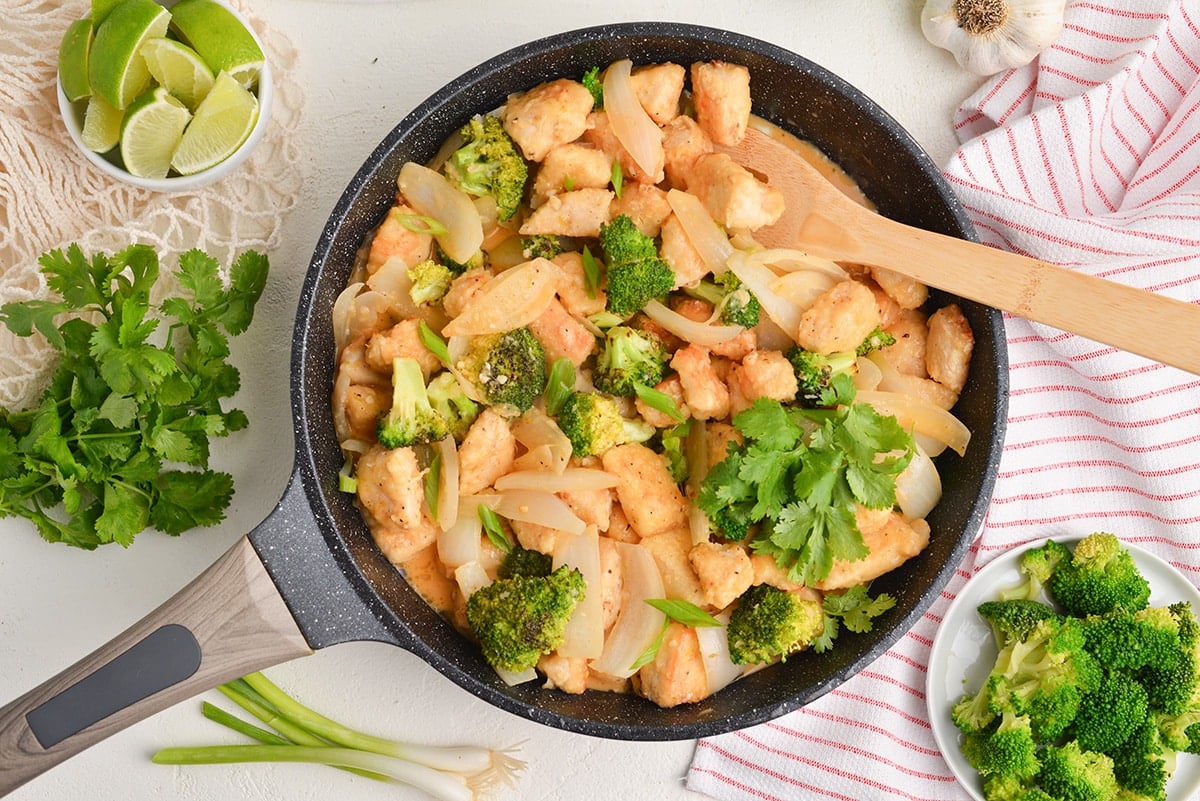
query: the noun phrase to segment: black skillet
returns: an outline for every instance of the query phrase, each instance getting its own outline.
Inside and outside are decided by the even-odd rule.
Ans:
[[[403,162],[430,160],[441,142],[469,116],[499,107],[510,93],[627,57],[636,63],[726,60],[751,69],[756,113],[819,146],[846,170],[886,216],[933,231],[974,239],[971,225],[934,164],[891,117],[846,82],[794,53],[736,33],[672,23],[629,23],[562,33],[512,49],[459,77],[414,110],[376,148],[345,190],[320,238],[302,291],[294,334],[291,381],[297,458],[291,480],[274,512],[188,587],[112,642],[0,710],[0,796],[115,731],[226,680],[344,641],[386,641],[412,652],[469,692],[510,712],[550,726],[600,737],[637,740],[688,739],[730,731],[774,718],[816,699],[875,660],[918,620],[944,587],[982,522],[994,482],[1007,409],[1007,364],[1000,313],[975,303],[961,302],[977,336],[969,386],[955,411],[974,434],[966,457],[939,456],[945,496],[929,519],[934,535],[926,551],[872,586],[895,596],[898,604],[866,635],[845,635],[829,655],[799,654],[780,666],[755,673],[699,703],[663,710],[635,696],[601,693],[574,696],[540,689],[537,682],[511,688],[500,681],[472,646],[426,605],[375,547],[350,497],[336,490],[341,458],[329,411],[334,353],[330,314],[365,236],[378,224],[394,199],[396,177]]]

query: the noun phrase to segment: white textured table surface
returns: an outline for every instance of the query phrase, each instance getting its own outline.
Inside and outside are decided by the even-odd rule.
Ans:
[[[252,327],[235,345],[245,384],[235,403],[249,413],[251,428],[217,444],[215,466],[234,473],[237,493],[225,524],[173,539],[147,533],[127,551],[114,546],[91,553],[45,544],[20,520],[0,520],[0,678],[0,704],[35,685],[111,638],[178,590],[270,512],[284,487],[292,462],[287,353],[300,285],[320,230],[345,185],[371,150],[406,113],[445,83],[479,62],[519,43],[569,29],[611,22],[651,19],[687,22],[734,30],[788,48],[832,70],[873,98],[902,123],[941,165],[956,146],[950,115],[979,82],[960,70],[949,55],[927,43],[919,30],[920,0],[727,0],[722,4],[684,0],[583,2],[412,0],[349,3],[312,0],[255,0],[253,10],[289,39],[299,52],[297,81],[305,89],[300,145],[307,163],[304,195],[286,222],[282,247],[270,254],[273,275]],[[471,741],[496,745],[519,743],[530,766],[518,789],[503,796],[516,799],[701,799],[682,787],[693,743],[616,743],[540,727],[480,702],[404,651],[372,643],[336,646],[268,672],[304,700],[362,728],[433,743]],[[302,766],[160,767],[148,760],[158,747],[219,741],[224,732],[199,716],[199,700],[186,701],[101,743],[12,793],[13,801],[257,799],[421,799],[417,791],[381,785],[324,768]]]

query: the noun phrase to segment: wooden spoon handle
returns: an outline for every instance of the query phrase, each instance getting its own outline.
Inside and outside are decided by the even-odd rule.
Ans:
[[[83,749],[177,702],[252,671],[312,653],[249,540],[243,537],[207,570],[159,608],[89,656],[0,709],[0,797]]]
[[[929,286],[1119,348],[1200,375],[1200,350],[1186,345],[1200,330],[1200,306],[1071,270],[1046,262],[897,223],[864,210],[854,222],[840,214],[836,224],[843,228],[839,258],[892,268]],[[803,227],[831,225],[817,211],[806,220]],[[810,241],[802,230],[801,242]]]

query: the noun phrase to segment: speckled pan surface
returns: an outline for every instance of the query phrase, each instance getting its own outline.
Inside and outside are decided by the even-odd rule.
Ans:
[[[795,53],[735,33],[681,24],[646,22],[604,26],[559,34],[506,51],[453,81],[403,119],[368,158],[335,207],[316,248],[302,294],[294,338],[293,399],[297,438],[297,470],[304,494],[289,492],[292,502],[309,505],[321,536],[300,536],[290,545],[268,532],[251,536],[315,647],[352,639],[381,639],[409,649],[466,690],[510,712],[555,727],[600,737],[642,740],[687,739],[729,731],[770,720],[814,700],[858,672],[886,650],[920,618],[948,580],[982,522],[996,473],[1007,405],[1007,366],[1000,313],[974,303],[961,303],[977,335],[971,383],[955,412],[975,433],[966,457],[940,456],[945,498],[931,517],[933,542],[921,556],[875,583],[873,590],[890,592],[899,602],[867,636],[846,635],[829,655],[798,654],[783,665],[754,674],[698,704],[662,710],[638,697],[601,693],[572,696],[540,689],[539,682],[510,688],[498,680],[474,647],[431,611],[377,551],[350,497],[336,491],[336,474],[342,462],[331,420],[329,401],[334,359],[330,314],[365,236],[383,217],[394,197],[396,176],[405,160],[428,161],[444,138],[472,115],[499,107],[508,95],[556,77],[581,75],[589,67],[628,57],[636,63],[724,60],[749,66],[756,113],[817,144],[853,176],[885,215],[912,225],[972,239],[971,227],[934,164],[892,118],[846,82]],[[328,593],[333,600],[305,602],[305,581],[321,581],[317,564],[330,562],[350,579],[351,593]],[[359,604],[359,610],[329,608],[340,603]]]

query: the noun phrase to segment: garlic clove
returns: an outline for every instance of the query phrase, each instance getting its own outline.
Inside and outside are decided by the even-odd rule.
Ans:
[[[922,31],[930,42],[951,52],[961,67],[975,74],[985,76],[1029,63],[1043,50],[1055,41],[1062,29],[1066,0],[927,0],[921,18]]]

